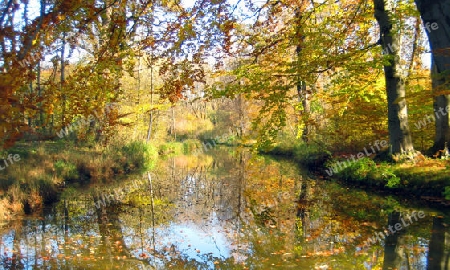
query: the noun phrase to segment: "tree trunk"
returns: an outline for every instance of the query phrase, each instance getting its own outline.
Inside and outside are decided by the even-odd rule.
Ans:
[[[392,21],[394,17],[391,11],[394,6],[394,0],[374,0],[375,17],[380,27],[380,41],[383,49],[389,56],[389,64],[384,66],[385,77],[388,107],[388,128],[390,140],[390,144],[392,147],[392,154],[400,154],[414,151],[408,121],[407,106],[405,96],[405,80],[401,73],[400,63],[401,41],[397,32],[393,29],[394,25]]]
[[[308,91],[306,87],[306,83],[303,81],[298,81],[297,84],[297,91],[299,99],[299,100],[302,104],[303,110],[303,119],[304,125],[302,133],[302,139],[306,144],[309,140],[309,136],[311,132],[310,119],[311,112],[310,103],[311,95],[310,91]]]
[[[297,36],[299,37],[298,44],[296,48],[297,66],[297,72],[298,76],[297,81],[297,86],[296,84],[299,100],[302,104],[303,109],[302,116],[304,125],[302,133],[302,140],[307,143],[309,141],[309,137],[311,132],[310,120],[311,110],[310,106],[311,92],[307,90],[306,84],[307,83],[300,78],[300,64],[301,54],[303,49],[302,44],[305,38],[302,32],[302,23],[301,25],[302,15],[300,9],[297,9],[295,15],[297,20]]]
[[[60,63],[61,67],[60,82],[60,91],[62,94],[62,109],[61,122],[61,126],[63,127],[67,124],[65,115],[66,113],[66,98],[67,98],[63,88],[64,87],[65,79],[65,56],[66,36],[66,32],[63,32],[61,50],[61,56]]]
[[[435,127],[436,131],[434,144],[429,152],[433,153],[444,148],[444,142],[450,142],[450,131],[449,124],[450,120],[448,110],[445,108],[450,105],[450,93],[447,85],[450,80],[449,76],[450,64],[450,53],[447,51],[450,46],[450,0],[414,0],[420,13],[429,41],[432,52],[432,60],[433,64],[432,71],[432,87],[435,94],[434,100],[435,120],[436,118]],[[445,92],[442,90],[448,90]]]
[[[433,100],[433,104],[435,119],[435,137],[433,146],[428,150],[430,155],[434,154],[436,151],[444,149],[445,142],[450,142],[449,113],[447,113],[446,107],[450,105],[450,95],[440,95],[436,93],[443,91],[442,87],[449,82],[445,82],[445,78],[443,78],[439,72],[435,62],[432,60],[432,87],[434,96]]]
[[[36,81],[37,79],[36,85],[39,99],[40,98],[42,97],[41,74],[41,61],[39,60],[37,64],[37,70]],[[39,128],[41,133],[45,133],[46,128],[44,124],[44,120],[43,105],[41,100],[39,103],[38,109],[39,107]]]

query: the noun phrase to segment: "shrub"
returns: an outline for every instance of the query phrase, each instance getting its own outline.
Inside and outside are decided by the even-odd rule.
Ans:
[[[184,149],[184,144],[183,144],[179,142],[170,142],[162,144],[159,147],[159,151],[158,151],[160,155],[180,154],[182,154]]]
[[[294,145],[293,151],[294,159],[298,162],[302,164],[310,167],[314,167],[323,166],[327,160],[331,159],[331,152],[330,152],[321,146],[317,144],[308,144],[301,142]]]
[[[401,179],[395,175],[395,174],[392,167],[387,164],[383,163],[377,169],[376,167],[377,170],[380,174],[382,178],[381,180],[384,182],[386,187],[393,188],[398,187],[400,184]]]
[[[158,151],[156,147],[147,143],[139,141],[135,141],[121,147],[117,154],[119,155],[119,164],[127,171],[131,170],[135,168],[147,170],[153,167],[158,155]]]
[[[371,159],[366,157],[363,158],[358,160],[354,162],[350,162],[350,165],[345,168],[336,174],[340,176],[344,179],[342,180],[351,181],[362,181],[366,180],[368,175],[376,166],[375,162]],[[345,163],[348,165],[348,162]]]
[[[401,181],[399,177],[396,176],[391,166],[385,163],[383,163],[378,166],[376,164],[372,159],[365,157],[364,158],[357,160],[354,162],[350,162],[339,160],[334,160],[328,163],[328,167],[335,167],[339,168],[336,163],[340,162],[346,168],[344,168],[336,173],[335,174],[339,179],[350,182],[358,182],[365,181],[366,183],[373,184],[390,188],[398,187]]]
[[[443,194],[446,200],[450,200],[450,186],[446,186],[445,188],[445,192],[444,190]]]
[[[55,170],[57,174],[65,180],[69,181],[73,181],[78,179],[79,177],[78,171],[76,165],[67,161],[61,160],[57,160],[53,165]]]

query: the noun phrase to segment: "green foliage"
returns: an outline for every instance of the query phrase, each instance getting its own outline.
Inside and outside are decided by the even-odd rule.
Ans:
[[[270,153],[280,155],[286,155],[290,156],[293,155],[294,149],[300,143],[297,138],[291,134],[286,132],[280,132],[274,142],[274,146],[273,147],[270,151]],[[293,142],[295,142],[294,146]]]
[[[147,144],[145,148],[144,156],[145,158],[144,168],[147,170],[150,170],[154,168],[156,164],[158,158],[158,154],[157,149],[154,145],[148,144]]]
[[[236,135],[230,134],[225,140],[225,144],[232,145],[233,145],[238,141],[238,137]]]
[[[135,141],[123,146],[122,146],[118,152],[120,163],[126,171],[136,168],[140,169],[149,170],[154,167],[156,161],[158,156],[158,150],[155,146],[139,141]]]
[[[60,197],[62,199],[69,200],[75,198],[78,194],[77,189],[73,187],[69,186],[70,187],[65,188],[61,194]]]
[[[377,170],[381,175],[383,180],[386,182],[385,186],[391,188],[399,187],[401,182],[401,179],[397,176],[395,174],[392,167],[388,164],[382,163],[377,169]]]
[[[307,143],[300,142],[295,144],[293,149],[294,159],[298,162],[304,165],[308,166],[312,166],[323,165],[331,156],[331,152],[326,149],[322,146],[314,143],[309,144]]]
[[[327,163],[326,166],[331,167],[341,168],[338,164],[340,163],[344,168],[336,173],[334,174],[340,179],[349,182],[361,182],[363,181],[369,184],[374,184],[380,186],[384,186],[390,188],[400,187],[401,179],[395,174],[391,165],[384,163],[378,165],[370,158],[365,157],[354,162],[346,160],[333,160]]]
[[[300,217],[296,217],[295,222],[295,233],[298,238],[304,237],[303,236],[304,232],[303,231],[302,221]]]
[[[158,153],[161,155],[165,155],[182,154],[184,150],[184,144],[179,142],[167,142],[169,143],[164,143],[159,146],[159,148]]]
[[[79,176],[78,171],[76,165],[68,161],[62,160],[57,160],[53,165],[56,172],[59,176],[68,181],[78,180]]]
[[[186,154],[190,154],[191,153],[196,149],[200,148],[201,146],[201,142],[198,140],[192,139],[188,139],[183,142],[184,153]]]
[[[450,200],[450,186],[446,186],[445,188],[445,192],[444,190],[443,194],[446,200]]]
[[[360,159],[355,162],[350,162],[350,165],[337,173],[337,175],[342,176],[343,179],[349,181],[347,180],[358,181],[362,181],[366,180],[368,175],[376,166],[375,162],[372,159],[365,157],[361,159]],[[348,161],[344,162],[348,165]],[[336,167],[336,164],[331,165]],[[338,162],[340,161],[336,161],[336,163]]]

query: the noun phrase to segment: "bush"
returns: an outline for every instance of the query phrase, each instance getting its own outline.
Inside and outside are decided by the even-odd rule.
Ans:
[[[151,169],[154,165],[158,155],[158,151],[156,147],[145,142],[135,141],[121,147],[117,153],[118,157],[118,161],[121,167],[123,167],[127,172],[135,168],[140,169],[146,170]]]
[[[333,167],[338,171],[334,174],[340,179],[349,182],[360,182],[364,181],[368,184],[373,184],[390,188],[398,187],[400,184],[400,178],[395,175],[392,168],[387,163],[383,163],[378,166],[376,164],[372,159],[365,157],[364,158],[357,160],[354,162],[346,160],[347,161],[339,160],[333,160],[326,165],[329,167]],[[341,163],[342,168],[340,171],[339,168],[338,163]]]
[[[293,151],[294,159],[298,162],[306,166],[312,167],[316,167],[323,166],[327,160],[331,159],[331,152],[330,152],[324,148],[317,144],[307,144],[302,142],[294,145]]]
[[[167,142],[169,143],[165,143],[159,146],[159,151],[157,152],[161,155],[180,154],[182,154],[185,146],[184,145],[183,143],[177,142]]]
[[[68,181],[73,181],[78,179],[79,177],[77,167],[75,164],[62,160],[57,160],[53,165],[55,170],[57,174],[65,180]]]
[[[146,144],[144,155],[145,159],[144,167],[142,167],[146,170],[150,170],[152,169],[156,166],[156,162],[158,158],[158,150],[155,146],[150,144]]]
[[[348,166],[349,162],[345,161],[345,168],[338,172],[336,174],[346,181],[362,181],[367,180],[368,175],[376,166],[375,162],[372,159],[365,157],[361,159],[360,159],[355,162],[350,162],[350,166],[349,164]],[[338,166],[335,164],[333,164],[333,166]],[[334,162],[337,163],[338,161]]]
[[[383,163],[377,169],[377,170],[380,174],[382,178],[381,180],[384,182],[386,187],[392,188],[399,187],[400,185],[400,178],[396,176],[394,172],[392,167],[387,164]]]
[[[450,186],[446,186],[445,188],[445,192],[444,190],[443,194],[446,200],[450,200]]]

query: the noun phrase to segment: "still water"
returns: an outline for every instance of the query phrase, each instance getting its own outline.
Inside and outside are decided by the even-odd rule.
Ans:
[[[87,189],[66,188],[60,202],[46,208],[40,216],[29,216],[0,228],[0,269],[434,269],[450,269],[450,218],[447,210],[438,210],[414,204],[404,199],[377,195],[313,177],[293,163],[255,155],[243,150],[232,148],[215,148],[203,155],[172,157],[162,161],[148,174],[131,176],[127,179],[113,180],[108,183],[95,183]]]

